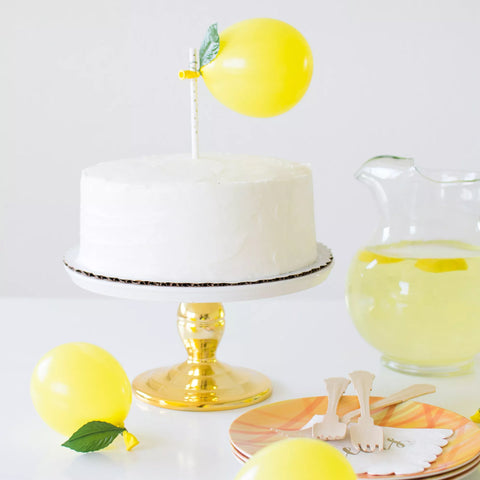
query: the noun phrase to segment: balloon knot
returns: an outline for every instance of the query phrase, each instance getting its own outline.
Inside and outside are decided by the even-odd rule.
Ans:
[[[132,450],[135,446],[139,444],[139,442],[137,438],[132,434],[126,430],[124,430],[122,434],[123,435],[123,439],[127,450],[128,451]]]
[[[197,71],[187,70],[181,70],[183,71],[179,71],[178,76],[181,80],[198,78],[200,75],[201,74]]]

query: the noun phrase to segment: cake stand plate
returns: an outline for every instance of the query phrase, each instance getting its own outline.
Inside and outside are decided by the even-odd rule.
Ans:
[[[118,278],[88,271],[76,261],[78,254],[78,247],[70,249],[65,255],[64,260],[65,267],[73,282],[82,288],[99,294],[123,298],[141,300],[178,301],[201,302],[238,301],[268,298],[298,292],[315,286],[323,282],[327,277],[333,265],[333,257],[331,252],[324,244],[317,243],[317,258],[314,263],[302,269],[282,275],[245,282],[217,283],[183,283],[167,281],[153,281],[133,279]]]
[[[178,330],[188,355],[187,361],[173,367],[158,368],[141,374],[133,380],[133,390],[138,398],[150,404],[178,410],[204,411],[233,409],[257,403],[269,397],[271,393],[271,383],[267,377],[253,370],[229,366],[218,361],[215,354],[224,330],[225,316],[222,302],[247,300],[273,297],[293,293],[316,286],[325,280],[333,267],[333,257],[329,249],[321,244],[317,244],[317,260],[307,267],[284,275],[247,282],[227,283],[184,283],[117,278],[88,271],[76,261],[78,248],[70,249],[64,257],[65,267],[73,282],[82,288],[99,294],[123,298],[142,300],[174,301],[189,300],[180,304],[177,319]]]

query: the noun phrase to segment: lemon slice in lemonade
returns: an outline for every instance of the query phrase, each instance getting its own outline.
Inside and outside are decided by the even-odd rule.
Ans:
[[[387,264],[400,262],[405,259],[397,257],[392,257],[379,254],[366,250],[362,250],[358,255],[358,259],[363,262],[368,263],[375,261],[379,264]]]
[[[443,273],[447,272],[467,270],[468,266],[466,260],[462,258],[458,258],[430,259],[426,258],[417,260],[414,266],[419,269],[426,272],[433,273]]]

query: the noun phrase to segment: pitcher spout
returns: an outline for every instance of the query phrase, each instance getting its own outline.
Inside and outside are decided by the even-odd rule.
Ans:
[[[383,155],[372,158],[366,161],[357,171],[354,176],[359,180],[368,184],[373,181],[386,180],[392,180],[407,172],[411,172],[415,168],[414,163],[414,159],[410,157],[405,157]]]

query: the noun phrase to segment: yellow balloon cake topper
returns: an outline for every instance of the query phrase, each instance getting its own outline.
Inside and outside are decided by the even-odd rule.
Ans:
[[[282,21],[269,18],[254,18],[234,24],[218,35],[216,24],[210,27],[200,50],[200,71],[182,71],[179,75],[181,79],[192,78],[201,75],[211,93],[223,104],[233,110],[252,117],[270,117],[284,113],[298,103],[308,89],[313,71],[313,59],[311,50],[307,42],[300,32],[290,25]]]

